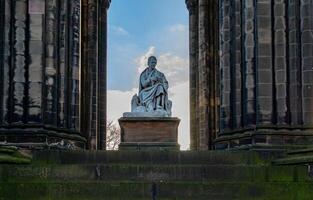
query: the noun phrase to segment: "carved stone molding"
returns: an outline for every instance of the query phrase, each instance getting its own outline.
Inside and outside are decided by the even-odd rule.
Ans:
[[[197,6],[197,2],[199,1],[195,0],[187,0],[185,1],[188,11],[189,9],[189,14],[192,15],[194,15],[196,12]]]
[[[110,8],[111,1],[112,0],[104,0],[104,4],[108,10],[109,6]]]

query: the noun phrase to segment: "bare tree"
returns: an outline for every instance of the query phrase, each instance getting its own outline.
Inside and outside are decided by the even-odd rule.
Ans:
[[[106,131],[107,129],[106,144],[108,150],[117,150],[120,142],[120,128],[111,120],[110,120],[107,122]]]

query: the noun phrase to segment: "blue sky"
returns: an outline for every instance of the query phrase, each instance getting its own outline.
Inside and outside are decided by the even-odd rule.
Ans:
[[[173,100],[173,116],[181,118],[179,137],[182,149],[186,149],[189,144],[189,125],[188,64],[188,12],[185,5],[185,0],[112,0],[108,16],[108,118],[115,121],[122,116],[122,113],[130,110],[130,100],[132,95],[138,91],[138,80],[140,72],[146,67],[146,58],[152,54],[158,57],[158,64],[157,68],[164,73],[168,80],[170,85],[170,89],[169,98]]]
[[[187,26],[188,20],[187,10],[185,5],[184,0],[112,0],[112,1],[109,11],[109,32],[108,36],[109,40],[108,49],[109,47],[108,56],[108,77],[108,88],[126,90],[130,89],[130,82],[133,82],[133,77],[126,73],[120,76],[120,72],[125,70],[125,68],[131,72],[135,72],[136,67],[133,62],[134,58],[139,56],[151,46],[155,46],[158,52],[174,52],[180,56],[184,56],[188,49],[182,48],[173,49],[168,40],[172,40],[172,35],[168,35],[168,29],[176,25],[182,25]]]

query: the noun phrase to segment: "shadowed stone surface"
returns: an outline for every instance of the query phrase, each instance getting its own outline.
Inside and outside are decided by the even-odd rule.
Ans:
[[[312,178],[307,172],[307,166],[272,166],[268,160],[264,160],[255,152],[244,151],[240,152],[222,151],[204,151],[200,152],[192,151],[181,152],[175,151],[33,151],[33,163],[29,165],[0,165],[0,199],[38,199],[39,195],[41,199],[79,200],[108,199],[117,199],[142,200],[151,198],[151,187],[154,182],[158,190],[157,198],[163,200],[176,199],[231,200],[248,200],[252,199],[265,200],[278,200],[311,199],[313,189]]]
[[[0,5],[0,84],[0,123],[1,129],[0,143],[7,145],[28,147],[43,146],[64,140],[80,147],[84,148],[86,142],[80,131],[80,94],[80,43],[81,29],[80,25],[81,15],[80,8],[82,3],[78,0],[66,0],[62,1],[50,0],[1,0]]]
[[[307,145],[312,141],[313,109],[313,84],[312,78],[313,54],[312,49],[313,43],[312,12],[306,12],[313,9],[313,2],[300,0],[290,1],[267,0],[259,1],[220,0],[186,0],[190,23],[190,81],[191,141],[191,149],[238,148],[252,148],[263,145],[264,149],[269,148],[285,149],[293,146],[297,148],[301,145]]]
[[[186,4],[189,12],[189,44],[190,66],[189,70],[190,76],[190,144],[190,148],[193,150],[206,150],[214,148],[213,141],[217,136],[219,120],[218,112],[219,100],[219,86],[220,80],[219,63],[219,32],[217,31],[219,26],[219,1],[215,0],[186,0]]]

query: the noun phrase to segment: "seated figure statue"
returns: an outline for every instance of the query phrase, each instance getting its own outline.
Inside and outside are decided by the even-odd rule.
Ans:
[[[139,87],[139,91],[138,95],[134,95],[132,99],[132,111],[130,115],[137,116],[165,117],[171,117],[171,112],[172,102],[168,98],[168,82],[165,77],[165,75],[156,69],[157,61],[156,57],[152,56],[148,60],[148,67],[142,72],[140,76]]]

